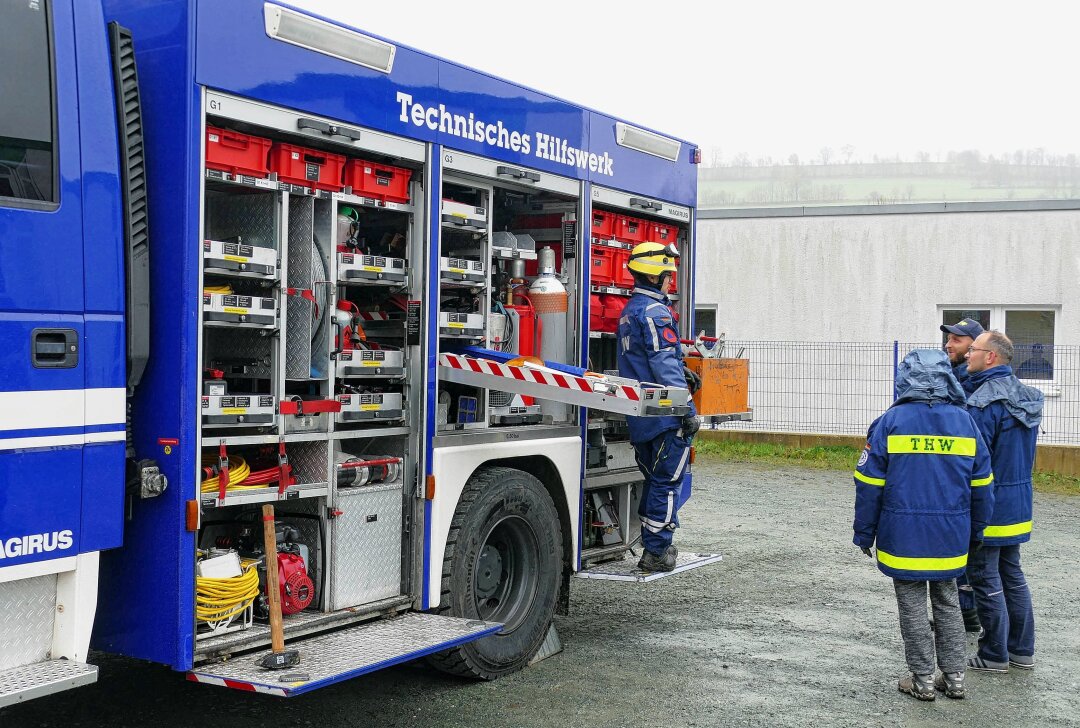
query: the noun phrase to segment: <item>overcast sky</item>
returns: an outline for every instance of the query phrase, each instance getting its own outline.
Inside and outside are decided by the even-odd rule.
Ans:
[[[1006,3],[953,0],[890,2],[823,0],[814,3],[753,0],[708,3],[701,0],[539,0],[531,3],[506,0],[292,0],[294,4],[387,38],[696,143],[707,149],[719,148],[727,160],[740,152],[785,159],[793,152],[808,161],[823,147],[855,146],[857,157],[977,148],[985,154],[1041,147],[1052,153],[1080,152],[1080,101],[1077,94],[1076,30],[1080,4],[1042,0]]]

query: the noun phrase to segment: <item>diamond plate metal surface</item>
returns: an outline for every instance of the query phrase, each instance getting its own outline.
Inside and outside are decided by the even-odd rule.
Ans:
[[[670,572],[645,572],[638,569],[637,564],[639,557],[635,556],[618,561],[607,562],[594,565],[580,571],[574,575],[581,578],[637,582],[641,583],[663,578],[721,561],[723,557],[719,554],[703,553],[680,553],[676,560],[676,568]]]
[[[243,243],[263,247],[276,248],[275,221],[276,216],[275,193],[260,194],[216,194],[207,196],[206,205],[205,238],[216,240],[225,240],[240,236]]]
[[[56,602],[57,575],[53,574],[8,582],[0,583],[0,612],[3,616],[3,622],[0,628],[0,671],[47,660],[52,641]]]
[[[301,483],[311,483],[328,482],[328,443],[324,441],[307,441],[305,442],[288,442],[286,446],[294,477]]]
[[[50,694],[97,681],[98,667],[78,662],[66,660],[49,660],[6,670],[0,672],[0,708],[20,702]]]
[[[310,289],[313,280],[312,273],[313,230],[314,220],[314,199],[309,197],[289,197],[288,266],[288,286],[303,290]],[[311,342],[313,303],[300,296],[289,296],[287,302],[286,379],[308,379],[311,375]]]
[[[272,351],[275,341],[274,337],[265,335],[265,331],[242,328],[209,328],[204,331],[204,360],[209,364],[221,364],[228,374],[230,365],[245,365],[248,371],[242,375],[226,375],[241,377],[263,379],[273,379],[272,359]],[[239,391],[231,393],[245,393]]]
[[[339,490],[336,507],[344,513],[333,520],[334,548],[331,567],[331,608],[335,610],[360,605],[398,595],[401,589],[402,488],[400,484],[365,486]]]
[[[299,649],[300,665],[286,673],[303,673],[308,679],[285,683],[279,682],[282,672],[261,669],[254,665],[268,650],[192,671],[192,679],[226,680],[265,686],[291,694],[297,694],[343,679],[393,665],[479,638],[498,630],[501,625],[477,620],[467,620],[430,614],[410,613],[402,616],[363,624],[328,634],[288,643],[287,648]]]

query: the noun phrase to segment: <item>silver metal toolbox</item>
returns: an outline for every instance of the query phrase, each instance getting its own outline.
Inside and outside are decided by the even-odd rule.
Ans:
[[[402,485],[399,483],[339,489],[336,507],[342,513],[333,520],[333,537],[331,583],[331,609],[335,610],[362,605],[399,595],[401,580]]]

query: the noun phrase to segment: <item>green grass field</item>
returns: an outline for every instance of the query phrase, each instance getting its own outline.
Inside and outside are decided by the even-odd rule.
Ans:
[[[970,177],[868,177],[822,178],[807,177],[800,180],[800,199],[783,199],[757,203],[750,195],[755,191],[766,187],[771,183],[766,180],[700,180],[698,190],[699,206],[705,209],[720,206],[787,206],[799,204],[866,204],[883,198],[887,202],[950,202],[992,200],[1045,199],[1069,196],[1066,190],[1054,191],[1041,186],[1004,188],[973,185]],[[837,199],[814,199],[811,188],[842,188],[842,195]],[[791,179],[785,176],[776,181]],[[723,200],[735,200],[725,204]]]
[[[846,446],[825,446],[806,448],[796,448],[779,445],[721,441],[698,440],[694,446],[698,457],[723,461],[744,462],[779,465],[793,465],[841,471],[852,471],[860,453],[859,449]],[[1054,473],[1035,472],[1034,477],[1034,487],[1038,492],[1066,495],[1080,495],[1080,478]]]

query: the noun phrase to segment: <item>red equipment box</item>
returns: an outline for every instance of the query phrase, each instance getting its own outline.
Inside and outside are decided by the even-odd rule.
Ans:
[[[206,127],[206,146],[205,155],[207,168],[226,172],[234,175],[245,175],[263,178],[267,177],[269,172],[267,160],[272,143],[269,139],[211,126]]]
[[[354,195],[374,197],[387,202],[406,204],[410,201],[408,189],[412,174],[411,170],[361,159],[349,159],[345,166],[344,185],[351,187]]]
[[[270,152],[270,169],[278,174],[279,179],[284,182],[339,193],[342,189],[341,179],[346,158],[341,155],[284,143],[274,143]]]
[[[632,288],[636,285],[632,273],[628,268],[631,251],[627,250],[616,250],[616,256],[614,282],[616,286],[623,288]]]
[[[617,216],[613,213],[599,210],[594,210],[592,215],[591,238],[612,239],[615,234],[615,225]]]
[[[627,243],[635,244],[646,241],[646,234],[649,224],[645,221],[635,217],[628,216],[616,215],[614,234],[616,240]]]
[[[613,285],[615,280],[616,266],[619,251],[615,249],[601,246],[593,246],[591,250],[591,261],[592,261],[590,278],[592,285]]]
[[[673,225],[652,222],[648,223],[647,236],[647,241],[651,242],[668,243],[676,243],[678,234],[678,228]]]

